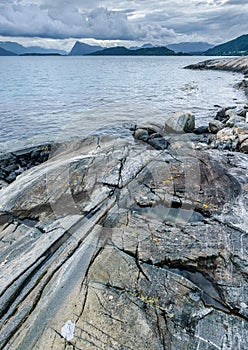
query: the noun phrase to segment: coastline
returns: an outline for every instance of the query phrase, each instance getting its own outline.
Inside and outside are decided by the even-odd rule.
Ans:
[[[10,152],[0,154],[0,189],[7,186],[10,183],[14,181],[16,177],[25,171],[48,160],[53,143],[45,142],[45,143],[26,147],[28,148],[19,148]],[[209,59],[195,64],[191,64],[183,68],[185,69],[202,70],[225,70],[244,74],[244,79],[235,85],[236,88],[244,90],[247,97],[248,97],[248,82],[246,79],[248,76],[248,57],[227,58]],[[208,127],[205,125],[192,130],[192,132],[198,135],[202,133],[205,134],[209,134],[209,138],[208,143],[212,143],[210,139],[225,125],[225,122],[222,126],[221,122],[229,118],[228,111],[231,112],[232,116],[231,120],[241,116],[245,118],[247,110],[246,111],[247,105],[243,109],[239,106],[233,106],[229,107],[225,106],[218,111]],[[211,146],[214,148],[222,147],[222,149],[239,150],[238,145],[236,146],[221,145],[222,142],[217,142]],[[133,124],[129,122],[122,126],[127,129],[127,135],[132,133]],[[229,127],[235,125],[230,122],[227,126]],[[241,137],[241,140],[245,140],[245,137]],[[237,111],[238,115],[234,115]],[[241,118],[238,122],[242,122]],[[66,143],[70,143],[70,141],[66,141]],[[132,131],[128,131],[129,128]],[[246,146],[244,148],[246,151]]]
[[[206,346],[220,349],[237,347],[237,333],[239,349],[245,349],[248,337],[247,259],[248,207],[248,106],[221,108],[209,125],[196,128],[194,117],[191,113],[178,112],[165,119],[163,125],[154,123],[131,126],[132,138],[120,138],[108,135],[58,144],[52,151],[50,146],[36,148],[6,157],[15,165],[25,161],[22,174],[11,177],[12,168],[8,176],[10,184],[0,191],[0,234],[1,240],[0,313],[3,332],[0,338],[1,349],[61,349],[61,345],[86,349],[110,347],[128,349],[162,349],[170,343],[171,348],[184,349],[186,342],[193,349]]]
[[[246,75],[248,74],[248,57],[246,56],[242,56],[237,58],[232,58],[228,57],[228,58],[213,59],[205,60],[196,64],[195,64],[190,65],[184,68],[188,69],[206,69],[213,70],[211,69],[218,70],[224,70],[234,72],[242,73]]]

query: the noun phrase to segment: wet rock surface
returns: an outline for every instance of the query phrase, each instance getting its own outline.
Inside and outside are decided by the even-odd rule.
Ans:
[[[85,140],[62,144],[51,150],[49,159],[18,176],[15,181],[0,191],[0,314],[1,320],[0,349],[18,350],[59,349],[171,349],[176,350],[247,349],[248,337],[248,266],[247,262],[248,240],[248,155],[241,152],[241,144],[232,151],[211,147],[219,132],[213,134],[205,128],[196,133],[176,133],[158,125],[144,125],[135,127],[133,139],[120,139],[110,136],[92,137]],[[228,129],[242,127],[236,124]]]

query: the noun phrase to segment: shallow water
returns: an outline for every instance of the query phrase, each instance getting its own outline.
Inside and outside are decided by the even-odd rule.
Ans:
[[[198,125],[205,124],[218,108],[213,105],[225,106],[246,103],[245,93],[232,87],[242,79],[242,75],[228,72],[208,71],[195,71],[183,69],[186,65],[201,61],[204,57],[27,57],[23,57],[0,57],[0,151],[4,151],[36,144],[41,142],[78,136],[85,136],[97,130],[97,133],[111,132],[122,133],[122,123],[127,122],[139,123],[146,120],[162,122],[165,116],[179,110],[189,110],[196,115]]]

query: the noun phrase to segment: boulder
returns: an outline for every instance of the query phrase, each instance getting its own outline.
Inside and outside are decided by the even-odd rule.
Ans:
[[[237,139],[237,134],[233,128],[226,127],[218,131],[218,132],[216,136],[217,139],[221,141],[235,141],[233,140]]]
[[[217,120],[213,120],[209,122],[209,130],[210,132],[215,134],[219,131],[224,128],[224,124],[221,122]]]
[[[202,126],[195,128],[193,131],[194,133],[198,135],[203,134],[209,133],[209,130],[208,126]]]
[[[240,125],[238,124],[243,124],[244,122],[244,118],[240,117],[236,115],[233,115],[235,116],[231,116],[225,123],[226,128],[227,127],[232,127]]]
[[[143,141],[147,141],[149,137],[149,134],[147,130],[143,128],[139,128],[135,130],[134,135],[135,139],[141,140]]]
[[[247,134],[247,138],[242,141],[240,145],[240,150],[245,153],[248,153],[248,136]]]
[[[163,134],[164,130],[162,125],[153,123],[145,123],[147,124],[143,124],[138,127],[146,130],[147,130],[147,131],[149,135],[149,136],[155,133],[159,134]]]
[[[161,137],[153,137],[155,138],[151,138],[148,140],[148,144],[149,144],[153,147],[158,150],[164,150],[168,147],[169,143],[165,138]]]
[[[225,122],[228,118],[229,117],[227,113],[233,110],[235,108],[233,107],[225,107],[227,108],[222,108],[219,110],[214,118],[216,120],[218,120],[222,122]]]
[[[192,132],[195,128],[195,116],[188,112],[186,113],[182,111],[175,113],[171,116],[166,118],[165,123],[165,129],[170,132],[182,133],[186,132]]]

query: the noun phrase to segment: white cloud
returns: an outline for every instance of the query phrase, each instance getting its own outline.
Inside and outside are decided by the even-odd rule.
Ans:
[[[92,10],[83,12],[69,4],[62,7],[53,6],[51,7],[44,6],[41,7],[35,4],[13,4],[9,3],[0,5],[0,35],[12,36],[58,38],[60,39],[73,37],[74,38],[91,38],[111,40],[117,39],[122,40],[143,40],[161,37],[171,37],[175,36],[175,32],[171,29],[164,28],[158,24],[141,24],[131,21],[128,17],[127,11],[113,11],[102,7],[98,7]]]

